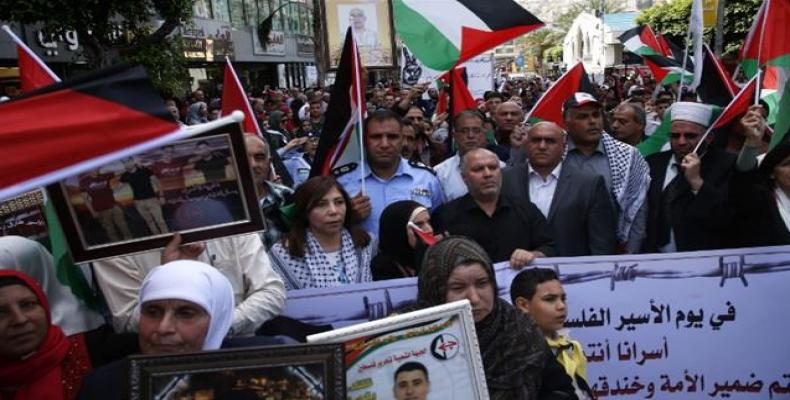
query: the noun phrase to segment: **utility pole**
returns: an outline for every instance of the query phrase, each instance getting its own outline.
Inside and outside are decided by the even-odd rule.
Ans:
[[[716,19],[715,37],[714,52],[717,57],[721,57],[723,50],[723,46],[724,22],[725,14],[726,0],[718,0],[717,9]]]

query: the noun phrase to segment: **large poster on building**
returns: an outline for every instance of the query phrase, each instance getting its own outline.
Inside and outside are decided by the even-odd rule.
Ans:
[[[466,68],[468,82],[468,86],[473,98],[483,98],[484,92],[494,90],[494,59],[492,54],[484,54],[473,58],[461,65]],[[400,53],[401,86],[405,88],[409,88],[413,85],[424,82],[430,82],[432,87],[436,87],[436,81],[443,72],[431,69],[423,64],[413,56],[406,46],[402,46]]]
[[[389,2],[377,0],[325,0],[321,2],[323,8],[325,35],[327,42],[329,68],[334,69],[338,66],[345,35],[349,25],[353,29],[362,62],[365,67],[372,68],[386,68],[394,66],[394,53],[391,12]]]
[[[786,337],[790,320],[790,246],[682,253],[545,259],[537,261],[539,266],[554,269],[559,273],[568,297],[569,309],[566,325],[572,337],[582,342],[588,361],[588,381],[599,398],[650,399],[790,399],[790,342]],[[290,292],[285,315],[316,325],[338,327],[380,318],[411,304],[416,296],[416,279],[409,278],[345,287],[340,290],[307,290]],[[509,300],[509,283],[516,273],[505,264],[497,264],[499,295]]]

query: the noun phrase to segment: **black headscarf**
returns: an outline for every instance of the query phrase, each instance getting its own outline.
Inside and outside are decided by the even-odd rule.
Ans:
[[[495,299],[493,310],[483,321],[475,324],[489,392],[492,399],[515,399],[538,398],[541,378],[546,361],[550,359],[550,350],[542,334],[532,319],[526,316],[498,297],[495,276],[492,263],[485,251],[475,241],[459,236],[451,236],[428,248],[425,254],[418,280],[417,308],[425,308],[446,303],[447,281],[455,267],[472,262],[480,263],[485,269],[492,283]]]
[[[415,253],[408,242],[407,225],[414,210],[419,207],[425,208],[422,204],[412,200],[403,200],[391,204],[385,208],[380,217],[379,232],[379,251],[389,256],[401,265],[411,267],[415,267]]]

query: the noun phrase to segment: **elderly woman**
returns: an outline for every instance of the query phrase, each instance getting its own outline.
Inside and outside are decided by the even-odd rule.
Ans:
[[[150,271],[143,282],[139,293],[140,315],[138,339],[141,354],[152,355],[193,352],[219,349],[231,325],[234,307],[233,289],[228,279],[213,267],[197,261],[181,260],[167,263]],[[128,361],[122,360],[98,369],[88,377],[80,394],[80,399],[128,399]]]
[[[403,200],[391,204],[385,208],[381,215],[379,227],[379,250],[371,265],[373,280],[385,280],[416,276],[419,271],[419,267],[425,247],[415,234],[413,228],[409,227],[410,222],[425,232],[433,234],[433,228],[431,228],[429,211],[419,203],[411,200]]]
[[[298,187],[294,195],[294,216],[289,234],[272,247],[270,254],[273,266],[281,275],[287,289],[319,288],[339,286],[345,284],[371,281],[370,265],[371,261],[371,241],[369,235],[351,222],[350,201],[348,194],[332,177],[325,176],[311,178]]]
[[[428,248],[424,257],[418,280],[417,307],[424,308],[465,299],[470,301],[483,362],[488,390],[492,400],[505,399],[577,399],[570,380],[553,356],[542,334],[533,321],[497,296],[497,288],[494,270],[490,259],[483,249],[473,241],[462,237],[451,236]]]
[[[0,238],[0,266],[22,272],[33,278],[42,288],[50,305],[51,323],[61,328],[66,335],[70,335],[90,331],[98,328],[105,324],[105,320],[98,312],[91,309],[82,301],[73,295],[70,289],[64,286],[58,281],[52,255],[42,244],[29,239],[17,236],[5,236]],[[75,273],[81,273],[78,269]]]
[[[47,299],[38,283],[28,275],[14,270],[0,270],[0,399],[75,399],[85,375],[93,368],[84,335],[66,336],[61,328],[53,324]]]

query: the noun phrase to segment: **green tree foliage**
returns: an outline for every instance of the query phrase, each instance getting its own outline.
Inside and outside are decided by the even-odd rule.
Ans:
[[[91,69],[100,68],[125,61],[143,64],[157,87],[164,92],[175,93],[187,78],[180,34],[174,34],[176,28],[190,22],[194,0],[6,0],[0,10],[0,20],[11,21],[29,24],[40,24],[47,33],[58,35],[70,30],[76,31],[79,37],[83,56]]]
[[[684,46],[688,28],[692,0],[672,0],[666,3],[656,5],[642,12],[635,22],[639,24],[649,24],[656,32],[660,32],[675,43]],[[724,34],[725,54],[737,52],[748,31],[760,5],[763,0],[725,0]],[[713,28],[708,28],[706,32],[706,40],[711,41],[714,33]]]

